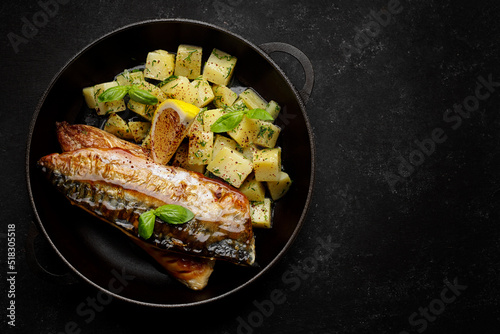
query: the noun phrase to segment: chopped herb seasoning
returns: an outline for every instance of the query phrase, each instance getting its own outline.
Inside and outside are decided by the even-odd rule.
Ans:
[[[190,62],[191,62],[191,58],[192,54],[196,52],[197,51],[196,49],[194,50],[190,52],[189,52],[188,56],[183,59],[186,60]]]

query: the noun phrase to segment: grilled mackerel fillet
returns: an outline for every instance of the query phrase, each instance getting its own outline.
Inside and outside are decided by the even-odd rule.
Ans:
[[[254,263],[255,257],[254,240],[250,216],[249,203],[246,197],[238,191],[222,182],[205,177],[201,174],[170,166],[161,166],[121,148],[102,149],[96,148],[85,148],[74,151],[50,154],[40,159],[38,163],[50,181],[74,204],[102,218],[123,228],[133,236],[138,236],[138,218],[142,213],[166,204],[176,204],[184,206],[194,213],[195,218],[189,222],[181,225],[170,225],[157,218],[153,235],[148,242],[159,248],[201,257],[226,260],[234,263],[250,265]]]
[[[173,277],[189,288],[195,290],[202,290],[208,283],[209,278],[213,271],[215,260],[191,256],[167,251],[156,247],[136,237],[130,235],[126,230],[119,228],[122,231],[129,235],[131,239],[137,246],[141,248],[150,256]],[[63,151],[72,151],[84,148],[123,148],[140,157],[149,158],[149,151],[137,145],[121,139],[103,130],[90,126],[82,124],[77,124],[71,125],[64,121],[56,123],[56,129],[57,137]]]

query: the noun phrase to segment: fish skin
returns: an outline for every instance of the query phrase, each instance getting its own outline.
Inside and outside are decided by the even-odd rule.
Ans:
[[[56,131],[57,137],[63,152],[73,151],[83,148],[120,148],[128,150],[139,157],[142,157],[146,159],[150,158],[150,151],[140,146],[119,138],[107,132],[92,126],[81,124],[77,124],[71,125],[65,121],[61,122],[56,122]]]
[[[195,215],[193,221],[180,225],[166,224],[157,218],[153,235],[148,241],[159,248],[202,257],[226,260],[237,264],[252,265],[255,259],[255,248],[248,199],[238,191],[222,182],[204,177],[203,175],[176,167],[158,165],[149,160],[138,157],[127,150],[87,148],[69,152],[51,154],[40,159],[39,165],[55,186],[75,204],[126,229],[133,235],[137,235],[139,214],[166,204],[178,204],[190,209]]]

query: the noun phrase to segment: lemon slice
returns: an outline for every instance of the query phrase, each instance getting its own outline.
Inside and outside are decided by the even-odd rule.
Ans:
[[[155,163],[164,165],[167,164],[178,148],[185,136],[188,128],[191,123],[200,110],[198,107],[180,100],[171,99],[167,99],[158,106],[152,120],[150,135],[150,141],[152,156]]]

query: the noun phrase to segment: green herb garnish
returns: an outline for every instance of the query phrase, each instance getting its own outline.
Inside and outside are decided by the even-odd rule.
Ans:
[[[145,104],[148,105],[154,105],[158,103],[158,100],[156,96],[145,90],[140,89],[134,86],[130,86],[131,88],[128,93],[131,99],[139,103]]]
[[[149,239],[153,234],[156,217],[160,218],[163,221],[170,224],[182,224],[188,222],[194,218],[194,214],[190,210],[179,205],[170,204],[161,206],[156,209],[145,212],[140,215],[139,220],[138,232],[141,237],[145,239]]]
[[[190,62],[191,62],[191,58],[192,54],[196,52],[197,50],[198,49],[193,49],[195,50],[190,51],[187,57],[184,58],[184,60],[186,60]]]
[[[123,99],[128,92],[130,88],[129,86],[116,86],[109,88],[101,94],[98,97],[98,101],[101,102],[109,102],[117,100]]]
[[[140,89],[133,85],[131,86],[116,86],[109,88],[104,92],[98,96],[98,102],[109,102],[118,100],[123,99],[125,95],[129,94],[130,98],[135,101],[139,103],[150,105],[154,105],[158,103],[157,97],[145,90]]]
[[[218,118],[211,126],[210,130],[215,133],[227,132],[237,127],[243,119],[245,115],[249,118],[256,119],[272,121],[273,117],[269,113],[263,109],[254,109],[250,110],[234,110]]]

